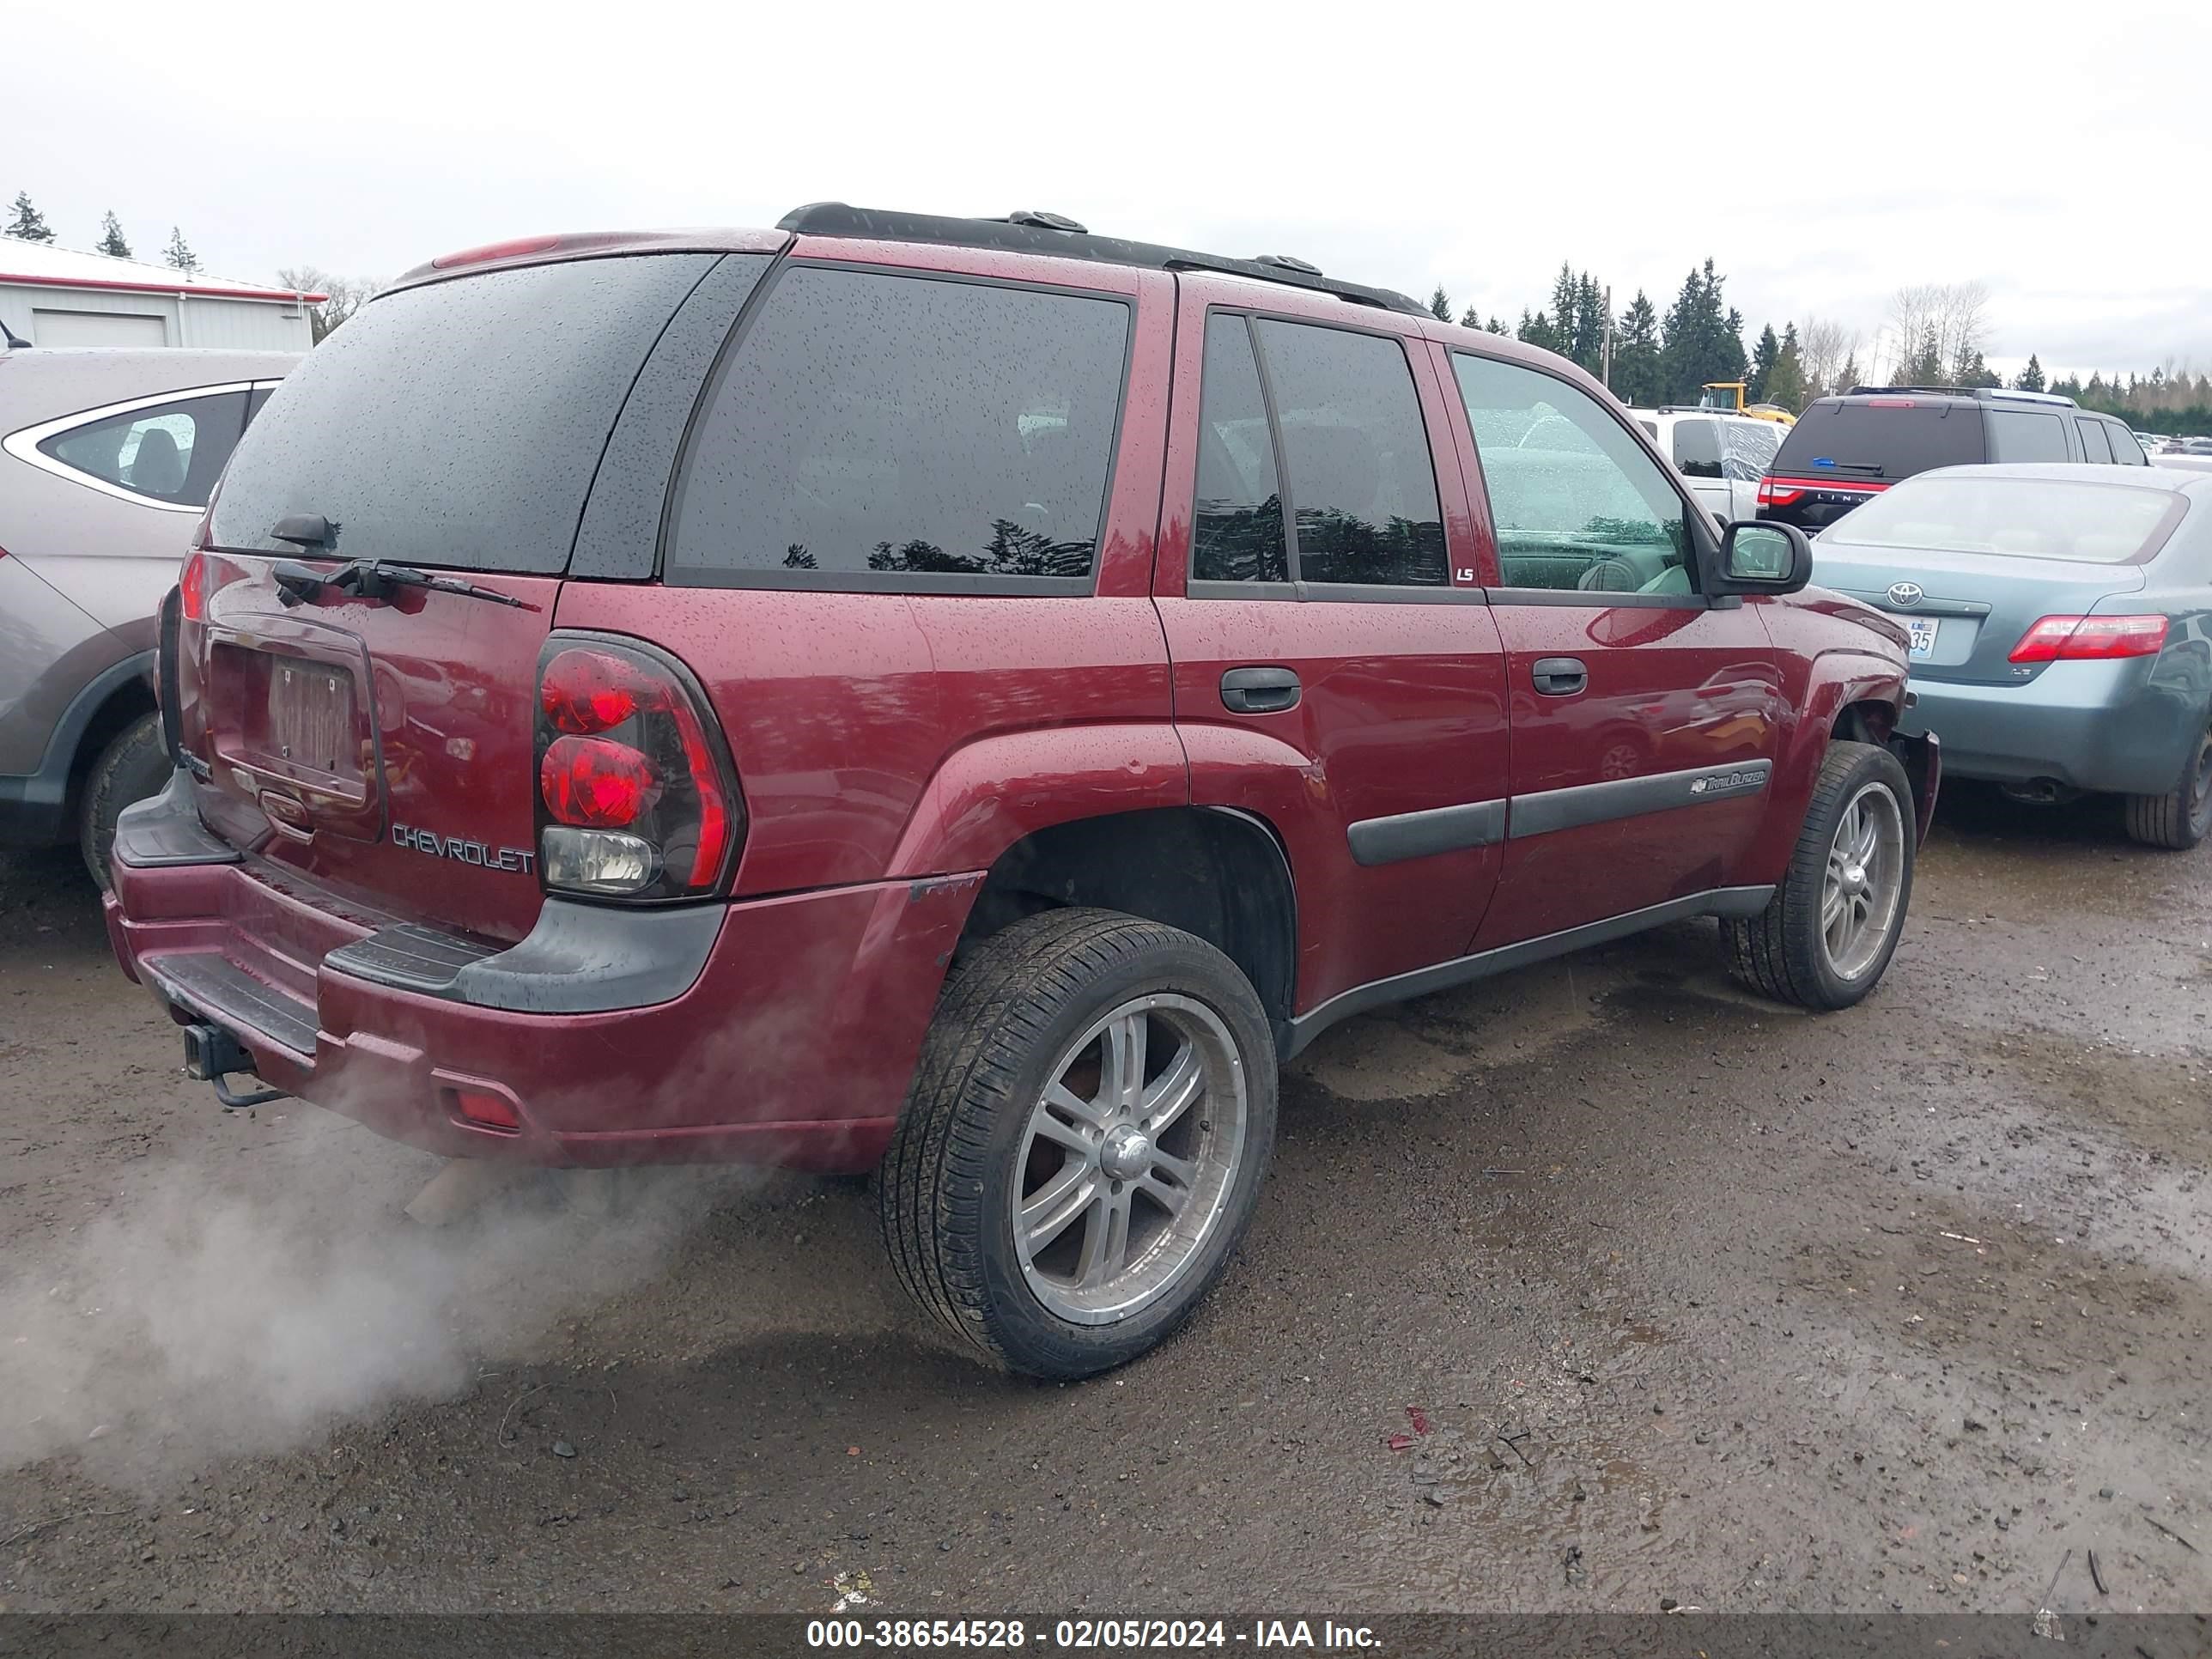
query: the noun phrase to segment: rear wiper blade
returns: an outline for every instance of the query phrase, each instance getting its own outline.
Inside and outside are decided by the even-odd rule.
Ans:
[[[371,600],[389,600],[398,588],[410,586],[489,601],[514,608],[535,608],[513,596],[457,578],[436,575],[414,568],[386,563],[371,558],[352,562],[326,574],[296,561],[280,561],[271,568],[271,578],[280,589],[279,600],[288,606],[297,605],[330,588]]]

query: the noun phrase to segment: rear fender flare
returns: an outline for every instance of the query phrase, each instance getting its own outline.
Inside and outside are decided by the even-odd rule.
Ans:
[[[1073,820],[1190,804],[1189,774],[1184,750],[1173,726],[1164,722],[1107,723],[1035,729],[983,738],[952,751],[926,785],[891,859],[886,876],[899,879],[989,869],[1006,850],[1025,836]]]

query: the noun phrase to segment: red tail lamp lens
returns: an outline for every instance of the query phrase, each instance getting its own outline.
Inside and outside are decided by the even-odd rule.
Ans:
[[[184,567],[179,580],[181,614],[185,620],[198,622],[204,621],[206,601],[205,584],[206,574],[205,554],[195,551]]]
[[[2155,655],[2161,651],[2168,631],[2169,619],[2162,615],[2117,617],[2055,615],[2039,618],[2023,635],[2008,659],[2014,664],[2059,660],[2110,659]]]
[[[665,700],[665,688],[629,661],[604,652],[580,648],[562,651],[547,665],[541,685],[541,702],[547,722],[560,732],[586,735],[608,732],[642,709],[659,708]]]
[[[659,795],[658,783],[647,757],[628,745],[601,738],[565,735],[549,746],[540,769],[541,792],[546,808],[557,823],[586,828],[621,829],[635,823]]]

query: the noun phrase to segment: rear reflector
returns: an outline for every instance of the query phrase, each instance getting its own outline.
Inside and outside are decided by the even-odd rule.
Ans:
[[[2162,649],[2168,629],[2168,619],[2162,615],[2113,617],[2054,615],[2040,618],[2025,633],[2008,659],[2014,664],[2082,659],[2111,659],[2157,655]]]
[[[447,1091],[456,1115],[472,1124],[509,1131],[520,1129],[519,1115],[513,1102],[501,1094],[479,1090],[453,1089]]]
[[[434,269],[446,270],[544,252],[556,246],[561,239],[556,235],[542,235],[488,244],[440,256],[430,261]]]

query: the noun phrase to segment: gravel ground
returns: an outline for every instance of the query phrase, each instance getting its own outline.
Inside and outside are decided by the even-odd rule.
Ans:
[[[2142,852],[2099,806],[2032,815],[1958,788],[1928,847],[1903,950],[1875,1000],[1817,1019],[1760,1004],[1723,978],[1711,925],[1688,925],[1340,1026],[1291,1069],[1277,1169],[1240,1262],[1181,1335],[1120,1376],[1061,1388],[997,1376],[939,1343],[896,1294],[860,1184],[678,1173],[611,1215],[529,1188],[467,1224],[430,1233],[398,1215],[434,1163],[295,1102],[228,1118],[177,1073],[173,1028],[112,965],[91,890],[64,854],[0,860],[0,1607],[27,1610],[829,1609],[855,1591],[890,1616],[1022,1611],[1224,1612],[1328,1604],[1359,1610],[2185,1611],[2212,1607],[2212,1478],[2207,1477],[2212,1054],[2200,1017],[2212,972],[2212,857]]]

